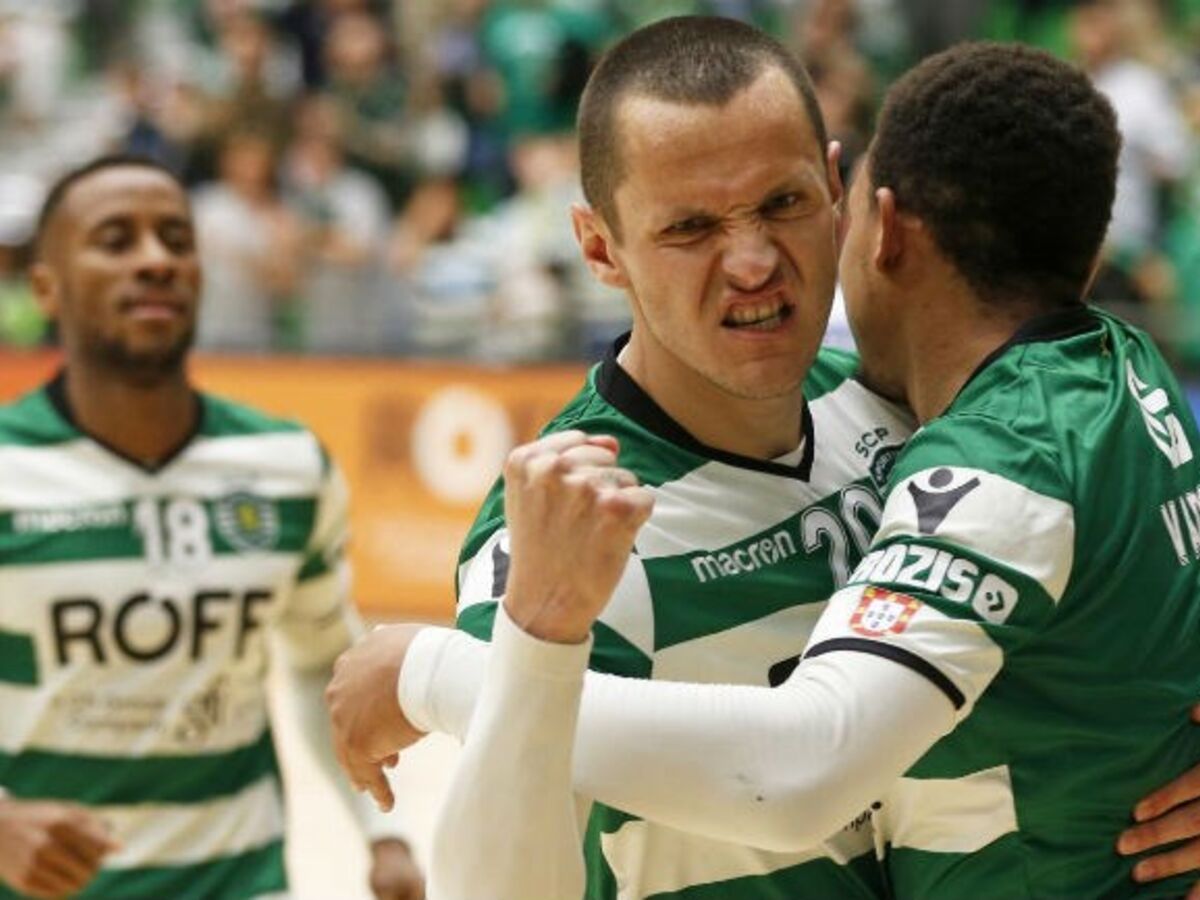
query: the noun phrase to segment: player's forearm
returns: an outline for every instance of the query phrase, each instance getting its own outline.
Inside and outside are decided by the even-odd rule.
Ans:
[[[583,894],[584,876],[580,833],[571,786],[572,749],[581,688],[591,642],[577,645],[552,645],[527,637],[501,613],[497,618],[493,649],[484,684],[455,775],[441,809],[434,836],[430,883],[432,900],[576,900]]]
[[[778,688],[688,684],[588,676],[575,754],[575,788],[617,808],[684,831],[775,851],[792,851],[816,845],[845,826],[878,799],[953,723],[953,709],[943,695],[923,678],[885,659],[854,653],[834,653],[804,663],[789,682]]]
[[[881,795],[917,758],[953,725],[953,709],[941,692],[919,675],[880,657],[842,651],[806,661],[788,683],[776,689],[742,686],[695,685],[627,679],[588,673],[579,721],[574,763],[575,791],[631,813],[692,833],[775,850],[791,850],[816,844],[845,825]],[[422,726],[462,734],[469,720],[487,647],[462,634],[439,632],[426,635],[423,660],[406,660],[401,692],[407,715],[423,719]]]

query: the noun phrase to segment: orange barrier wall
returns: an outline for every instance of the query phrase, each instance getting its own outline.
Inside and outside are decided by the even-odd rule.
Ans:
[[[204,389],[304,422],[318,434],[346,472],[352,491],[352,553],[356,570],[356,598],[363,609],[385,617],[448,619],[453,615],[453,580],[459,543],[510,447],[529,438],[578,390],[586,370],[581,366],[499,369],[414,362],[283,357],[231,358],[198,355],[192,364],[196,382]],[[8,399],[48,378],[57,365],[55,354],[0,354],[0,399]]]

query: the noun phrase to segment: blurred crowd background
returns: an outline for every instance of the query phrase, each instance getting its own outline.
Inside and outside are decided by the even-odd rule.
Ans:
[[[880,96],[891,80],[922,56],[965,38],[1024,40],[1079,62],[1113,101],[1125,139],[1117,204],[1095,297],[1153,330],[1182,368],[1200,374],[1200,0],[386,0],[0,0],[0,345],[33,347],[50,339],[23,278],[34,220],[46,186],[62,171],[104,151],[150,154],[179,172],[192,189],[207,280],[198,346],[207,350],[421,356],[503,362],[593,359],[628,322],[623,296],[595,284],[578,259],[566,210],[579,194],[572,119],[589,67],[614,38],[654,19],[684,13],[717,14],[754,22],[797,49],[812,73],[832,134],[843,143],[847,170],[867,143]]]

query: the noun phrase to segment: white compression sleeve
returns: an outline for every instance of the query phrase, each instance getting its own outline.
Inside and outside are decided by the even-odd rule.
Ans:
[[[429,889],[431,900],[578,900],[585,889],[580,827],[571,786],[572,748],[579,702],[591,641],[575,645],[549,644],[532,638],[516,627],[501,608],[497,613],[490,664],[452,783],[441,807],[434,834]]]
[[[843,650],[804,661],[786,683],[777,688],[657,682],[588,673],[576,740],[573,783],[577,792],[639,816],[691,833],[771,850],[792,850],[815,845],[846,824],[876,799],[955,723],[955,709],[944,693],[924,677],[886,658]],[[399,689],[406,714],[420,718],[429,726],[462,735],[480,684],[475,678],[488,647],[466,635],[443,630],[427,637],[432,652],[411,668],[406,660]],[[486,777],[501,780],[515,776],[499,758]],[[507,809],[510,828],[523,821],[520,813]],[[520,769],[524,761],[510,758],[506,763]]]

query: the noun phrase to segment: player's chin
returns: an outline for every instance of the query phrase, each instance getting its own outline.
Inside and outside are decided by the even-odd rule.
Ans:
[[[194,333],[191,327],[153,334],[127,335],[112,355],[110,361],[130,375],[144,381],[152,382],[177,373],[182,369],[193,342]]]
[[[727,379],[725,387],[732,394],[746,400],[770,400],[792,395],[801,387],[808,366],[797,366],[794,360],[782,360],[772,365],[760,363],[745,366],[738,372],[736,377]]]

